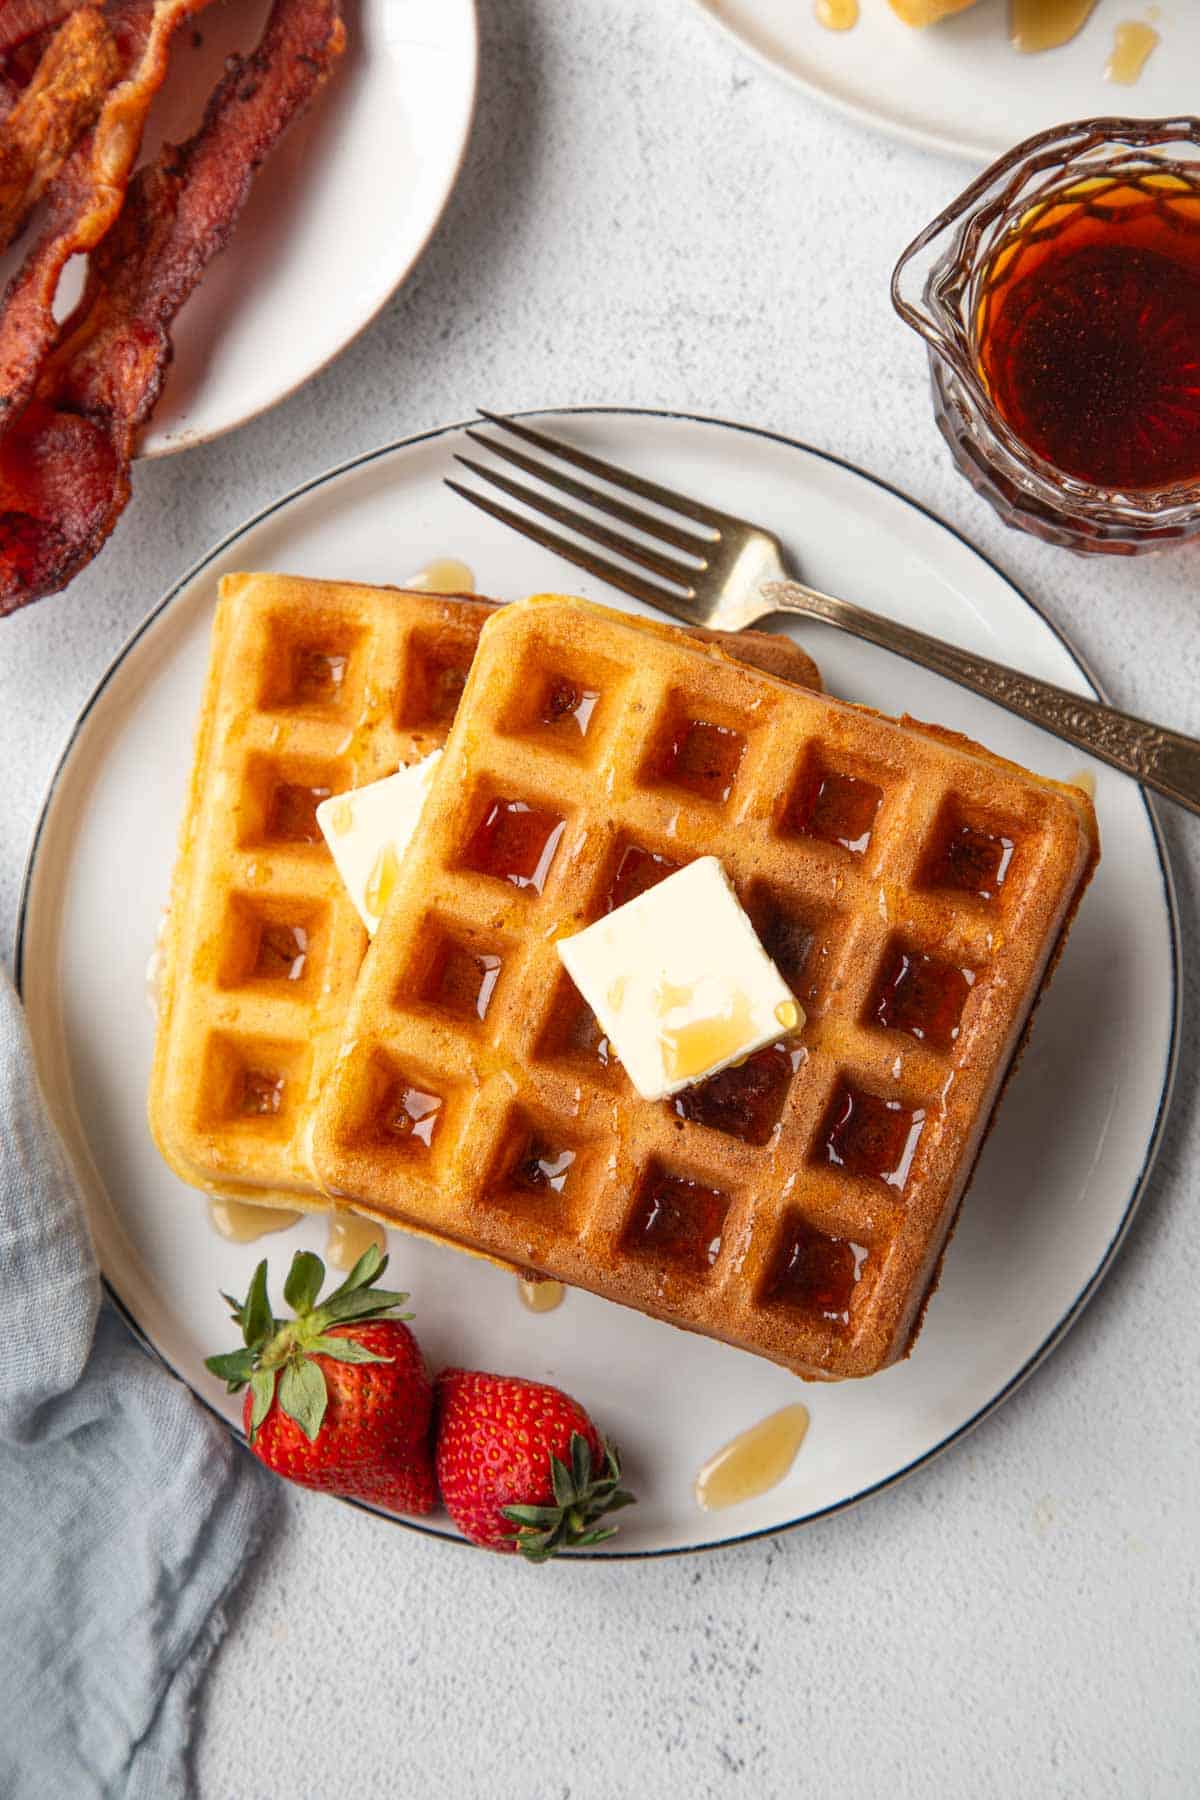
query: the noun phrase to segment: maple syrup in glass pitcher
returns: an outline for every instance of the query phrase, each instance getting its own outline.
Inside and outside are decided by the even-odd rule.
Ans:
[[[1200,534],[1200,119],[1165,121],[1096,120],[1038,135],[992,167],[906,250],[893,277],[894,304],[928,343],[936,419],[961,469],[1010,523],[1077,550],[1137,554]]]

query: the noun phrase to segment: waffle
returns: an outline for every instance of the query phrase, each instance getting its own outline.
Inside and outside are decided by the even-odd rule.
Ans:
[[[1082,791],[1041,779],[953,734],[790,688],[663,627],[552,596],[512,605],[487,623],[420,831],[348,1013],[344,1043],[318,1107],[313,1154],[326,1190],[393,1223],[584,1288],[823,1379],[869,1375],[905,1354],[915,1335],[968,1177],[1027,1019],[1099,854],[1094,812]],[[555,942],[705,852],[720,857],[774,960],[808,1014],[801,1033],[666,1103],[638,1099],[560,963]]]
[[[275,575],[241,573],[222,580],[208,680],[163,950],[159,1028],[149,1101],[150,1127],[166,1160],[184,1181],[218,1195],[308,1210],[326,1208],[312,1169],[309,1145],[313,1102],[326,1078],[368,940],[314,821],[316,801],[386,776],[444,742],[491,602],[468,596],[450,597]],[[813,663],[786,638],[746,632],[733,645],[781,676],[820,685]]]

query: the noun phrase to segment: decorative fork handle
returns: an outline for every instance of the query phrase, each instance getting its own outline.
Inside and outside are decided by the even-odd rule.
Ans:
[[[1009,709],[1195,813],[1200,814],[1200,741],[1036,679],[797,582],[775,581],[763,584],[762,596],[779,611],[820,619],[930,669]]]

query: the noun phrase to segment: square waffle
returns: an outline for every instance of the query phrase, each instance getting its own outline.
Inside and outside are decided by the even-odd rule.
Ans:
[[[1039,778],[956,735],[791,688],[671,629],[551,596],[510,606],[487,623],[418,835],[350,1008],[338,1061],[319,1101],[313,1155],[326,1190],[391,1222],[601,1294],[821,1378],[867,1376],[905,1354],[915,1336],[967,1180],[1029,1015],[1099,854],[1094,812],[1082,791]],[[770,953],[808,1015],[800,1033],[664,1103],[637,1097],[560,962],[555,944],[702,853],[719,856]]]
[[[222,580],[190,791],[163,948],[159,1027],[149,1101],[150,1127],[166,1160],[183,1180],[212,1193],[298,1209],[325,1209],[309,1156],[313,1105],[327,1075],[368,940],[315,821],[318,801],[385,777],[444,743],[484,622],[496,608],[484,600],[266,574],[236,574]],[[787,639],[753,632],[740,635],[735,648],[786,678],[820,684],[814,664]]]

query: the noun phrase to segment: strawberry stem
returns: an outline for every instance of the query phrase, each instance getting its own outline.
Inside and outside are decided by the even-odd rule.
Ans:
[[[244,1348],[208,1357],[205,1365],[233,1394],[251,1386],[250,1441],[252,1445],[277,1396],[283,1412],[298,1425],[310,1442],[315,1441],[324,1418],[328,1396],[324,1374],[315,1356],[350,1364],[391,1361],[337,1331],[337,1327],[387,1316],[410,1318],[395,1311],[409,1295],[376,1287],[389,1259],[372,1244],[322,1305],[317,1304],[326,1273],[322,1260],[312,1252],[298,1251],[294,1257],[285,1282],[284,1296],[296,1316],[288,1321],[274,1318],[268,1296],[266,1259],[257,1265],[244,1302],[223,1295],[243,1336]]]
[[[620,1487],[621,1467],[618,1451],[603,1442],[600,1463],[596,1465],[589,1442],[581,1433],[573,1431],[570,1442],[570,1466],[552,1454],[550,1468],[554,1505],[515,1505],[501,1508],[502,1516],[518,1528],[510,1535],[518,1552],[530,1562],[543,1563],[564,1548],[586,1548],[614,1536],[616,1526],[597,1527],[597,1520],[635,1502],[635,1497]]]

